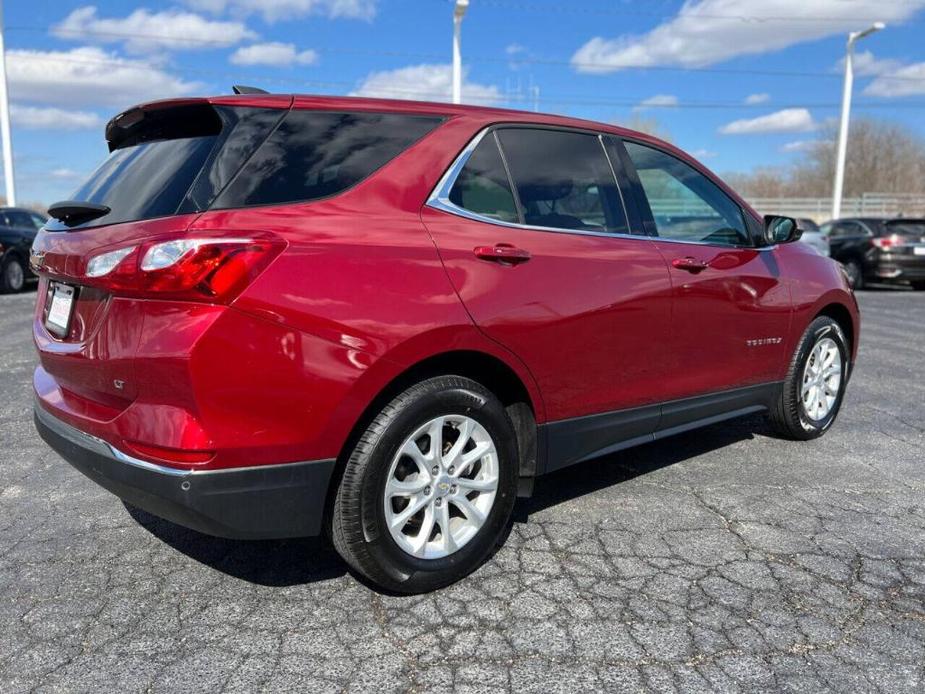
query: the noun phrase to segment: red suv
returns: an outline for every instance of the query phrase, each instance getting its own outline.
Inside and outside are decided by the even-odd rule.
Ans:
[[[534,478],[598,456],[740,415],[765,411],[784,436],[807,440],[825,433],[838,413],[858,344],[858,307],[837,264],[795,241],[799,234],[791,218],[762,219],[720,180],[684,153],[650,136],[595,122],[496,109],[367,99],[249,94],[155,102],[116,116],[105,129],[110,155],[68,202],[58,203],[34,243],[31,263],[42,280],[34,318],[36,425],[43,438],[76,468],[130,504],[204,533],[233,538],[279,538],[327,533],[352,568],[391,591],[420,592],[450,583],[478,567],[504,535],[516,497],[530,494]]]

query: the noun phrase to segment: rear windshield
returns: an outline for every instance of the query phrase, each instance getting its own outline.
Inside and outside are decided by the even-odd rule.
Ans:
[[[109,206],[111,212],[79,226],[88,227],[224,208],[308,201],[337,194],[368,176],[439,124],[441,118],[369,113],[341,113],[195,105],[145,113],[115,139],[112,152],[70,199]],[[52,219],[48,229],[72,228]]]
[[[906,221],[895,221],[887,223],[886,228],[888,233],[905,236],[925,237],[925,220],[910,220]]]

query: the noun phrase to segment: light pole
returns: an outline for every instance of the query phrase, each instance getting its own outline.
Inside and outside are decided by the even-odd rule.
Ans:
[[[6,71],[2,0],[0,0],[0,138],[2,142],[6,199],[6,205],[16,206],[15,182],[12,149],[9,106]]]
[[[460,46],[461,34],[461,24],[469,4],[469,0],[456,0],[454,11],[453,57],[452,68],[452,100],[455,105],[461,103],[462,70],[461,61],[461,50]]]
[[[835,172],[832,206],[832,219],[840,218],[844,181],[848,133],[853,82],[853,68],[854,46],[857,41],[886,27],[883,22],[877,22],[863,31],[849,33],[846,50],[845,71],[841,117]]]

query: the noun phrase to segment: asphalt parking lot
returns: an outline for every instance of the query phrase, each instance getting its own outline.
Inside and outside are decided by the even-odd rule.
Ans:
[[[627,452],[541,480],[533,499],[520,503],[508,545],[473,576],[448,589],[422,597],[385,597],[357,581],[324,541],[234,542],[204,537],[126,507],[64,463],[33,433],[30,376],[34,359],[29,330],[34,292],[0,299],[0,692],[39,691],[410,691],[701,691],[923,691],[925,681],[925,294],[881,289],[859,294],[864,323],[860,358],[840,419],[828,436],[804,445],[775,439],[760,417],[726,423]]]

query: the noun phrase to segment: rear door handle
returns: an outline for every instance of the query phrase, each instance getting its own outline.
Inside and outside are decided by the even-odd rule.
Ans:
[[[499,243],[492,246],[479,246],[474,249],[475,255],[480,259],[510,264],[518,264],[530,260],[531,254],[525,250],[506,243]]]
[[[687,257],[674,259],[671,264],[675,268],[687,271],[693,273],[701,272],[709,267],[709,263],[702,261],[688,255]]]

